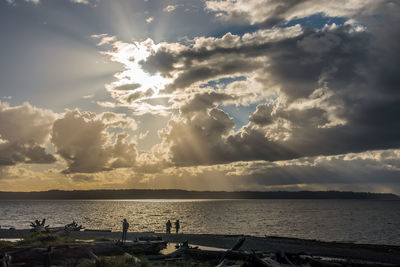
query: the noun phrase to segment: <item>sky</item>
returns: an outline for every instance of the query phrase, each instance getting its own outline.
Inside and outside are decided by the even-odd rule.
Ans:
[[[132,189],[243,190],[332,190],[400,193],[400,48],[400,2],[387,0],[228,0],[0,0],[0,191],[20,191],[94,189]]]

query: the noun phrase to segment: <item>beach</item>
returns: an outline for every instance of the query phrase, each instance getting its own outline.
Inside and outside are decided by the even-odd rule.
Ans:
[[[187,240],[191,246],[203,246],[227,249],[231,248],[240,237],[245,237],[246,240],[241,249],[244,250],[251,250],[276,253],[283,252],[293,254],[299,253],[332,258],[338,258],[358,260],[369,262],[376,262],[392,264],[400,264],[400,246],[379,245],[333,242],[325,242],[314,240],[268,236],[262,237],[235,235],[199,234],[171,234],[148,232],[128,232],[127,239],[132,240],[142,237],[153,237],[157,236],[162,238],[162,240],[172,243],[181,243]],[[77,239],[94,239],[105,238],[115,240],[121,239],[122,232],[82,231],[76,232],[71,232],[70,236]],[[21,238],[29,232],[29,230],[10,230],[0,229],[0,239],[16,239]]]

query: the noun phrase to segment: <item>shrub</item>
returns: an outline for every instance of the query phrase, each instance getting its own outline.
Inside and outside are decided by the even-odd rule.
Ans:
[[[32,232],[24,236],[23,240],[19,241],[18,244],[21,245],[28,245],[32,246],[43,245],[49,245],[62,244],[75,242],[76,241],[72,238],[64,236],[60,236],[55,234],[47,233]]]

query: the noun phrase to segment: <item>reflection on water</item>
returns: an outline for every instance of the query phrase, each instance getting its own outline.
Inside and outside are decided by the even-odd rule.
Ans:
[[[17,228],[29,228],[30,220],[46,218],[51,227],[62,226],[74,220],[87,228],[108,229],[115,231],[121,231],[122,219],[126,217],[130,224],[130,231],[147,231],[164,232],[166,221],[180,219],[182,232],[187,233],[244,234],[261,236],[272,235],[332,241],[351,241],[367,243],[395,244],[400,245],[400,201],[344,200],[56,200],[51,201],[0,201],[0,226],[13,226]]]

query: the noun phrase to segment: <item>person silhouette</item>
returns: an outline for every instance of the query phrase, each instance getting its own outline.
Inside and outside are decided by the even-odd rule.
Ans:
[[[180,228],[180,224],[179,220],[175,220],[177,221],[173,224],[175,224],[176,234],[178,233]]]
[[[171,233],[172,222],[171,224],[170,220],[168,220],[166,224],[166,233],[169,234]]]
[[[122,238],[122,242],[123,244],[125,240],[126,242],[128,227],[129,229],[129,224],[125,218],[123,220],[123,227]]]

